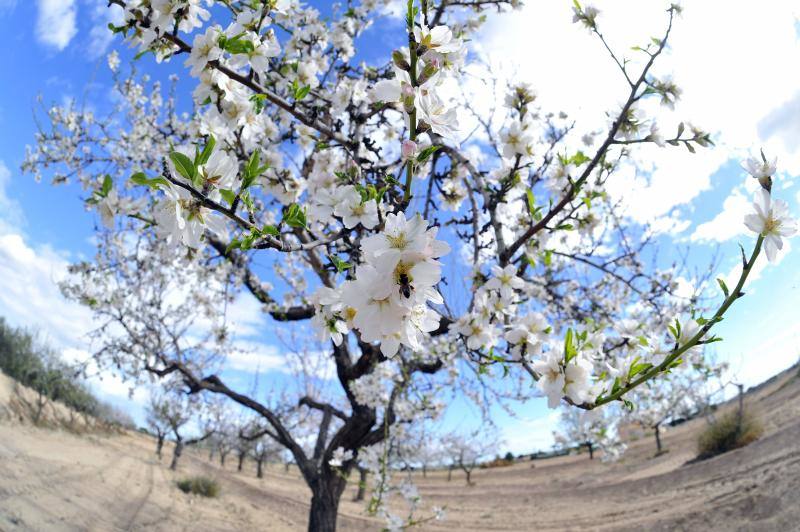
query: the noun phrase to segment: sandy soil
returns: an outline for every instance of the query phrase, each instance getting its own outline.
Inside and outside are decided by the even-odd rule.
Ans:
[[[669,430],[663,437],[668,452],[654,458],[655,444],[649,435],[631,443],[623,460],[612,465],[589,459],[585,454],[517,464],[473,473],[474,486],[466,487],[463,474],[456,472],[448,483],[446,471],[431,472],[416,481],[426,502],[447,507],[447,521],[425,524],[422,529],[485,530],[800,530],[800,506],[795,502],[800,484],[800,382],[795,369],[778,376],[747,395],[746,404],[765,422],[765,436],[748,447],[702,462],[690,462],[695,456],[695,437],[706,421],[700,418]],[[305,530],[309,493],[294,469],[286,473],[281,465],[270,466],[263,480],[255,479],[253,463],[246,463],[243,473],[235,472],[235,460],[231,456],[225,469],[209,462],[205,452],[187,452],[177,474],[155,459],[153,439],[141,434],[78,434],[61,429],[36,429],[0,407],[0,530],[164,530],[276,530]],[[222,486],[218,499],[203,499],[184,494],[175,488],[175,480],[199,472],[214,475]],[[380,530],[381,522],[365,516],[363,503],[353,503],[354,485],[341,502],[340,525],[341,530]],[[0,403],[9,397],[7,379],[0,374]]]

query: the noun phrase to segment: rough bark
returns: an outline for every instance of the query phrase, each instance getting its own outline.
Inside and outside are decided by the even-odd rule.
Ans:
[[[327,472],[322,474],[317,478],[312,487],[312,498],[309,519],[308,532],[335,532],[337,521],[338,507],[342,493],[346,484],[344,479],[332,472]]]

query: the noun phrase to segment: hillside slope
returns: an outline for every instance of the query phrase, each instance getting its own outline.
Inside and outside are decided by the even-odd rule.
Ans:
[[[426,504],[447,506],[447,520],[424,525],[423,529],[492,530],[794,530],[800,520],[800,505],[795,504],[800,482],[800,381],[794,367],[747,394],[746,405],[764,421],[765,435],[749,446],[703,462],[689,463],[695,456],[695,436],[706,420],[696,419],[668,431],[663,439],[668,452],[654,458],[655,446],[650,436],[631,443],[622,461],[609,465],[582,455],[519,463],[508,467],[477,471],[472,475],[476,485],[468,488],[458,472],[449,483],[445,471],[429,472],[426,478],[418,474],[416,480]],[[0,530],[305,530],[309,493],[295,469],[285,473],[281,466],[269,467],[265,479],[255,479],[253,465],[248,463],[244,472],[238,474],[230,462],[225,470],[198,452],[188,452],[176,474],[154,458],[154,441],[143,434],[129,433],[106,436],[81,436],[61,430],[35,428],[6,418],[0,421]],[[174,485],[177,479],[199,471],[217,477],[223,490],[219,499],[206,500],[183,494]],[[354,482],[343,498],[340,521],[341,530],[380,530],[382,523],[365,515],[363,503],[353,503]]]

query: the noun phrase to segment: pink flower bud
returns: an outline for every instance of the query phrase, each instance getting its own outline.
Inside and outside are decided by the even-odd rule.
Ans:
[[[411,140],[403,140],[401,150],[402,158],[405,160],[409,159],[415,156],[417,149],[417,143]]]

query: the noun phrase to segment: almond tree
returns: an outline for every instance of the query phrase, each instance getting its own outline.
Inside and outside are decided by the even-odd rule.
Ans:
[[[369,462],[383,479],[392,439],[442,404],[443,395],[457,393],[482,403],[530,398],[533,383],[554,408],[562,402],[585,411],[628,400],[628,392],[679,367],[686,353],[718,339],[710,331],[737,299],[763,248],[771,261],[795,228],[785,202],[770,196],[774,162],[753,159],[746,168],[761,184],[754,213],[745,222],[758,237],[734,287],[719,282],[721,293],[688,298],[678,290],[680,278],[704,288],[703,279],[691,279],[681,262],[663,268],[651,264],[653,232],[634,223],[605,188],[621,169],[637,164],[633,155],[641,144],[693,151],[713,144],[709,133],[682,121],[674,135],[664,135],[650,112],[659,102],[669,107],[680,95],[680,88],[652,68],[665,52],[679,6],[668,6],[662,35],[624,55],[610,47],[599,26],[599,10],[575,2],[573,19],[596,37],[626,88],[604,131],[583,130],[565,114],[540,110],[534,88],[521,80],[497,88],[494,101],[503,103],[484,113],[465,95],[446,90],[454,85],[466,91],[463,71],[486,77],[467,46],[489,11],[517,7],[518,0],[406,1],[404,42],[383,65],[355,61],[357,37],[382,13],[384,1],[369,0],[335,9],[330,19],[294,0],[109,0],[124,11],[124,24],[111,29],[142,54],[183,63],[197,81],[191,113],[180,112],[175,83],[165,97],[160,82],[121,74],[118,54],[109,56],[120,98],[115,112],[102,118],[75,106],[48,108],[49,129],[41,131],[23,166],[39,178],[47,168],[56,183],[78,180],[103,223],[96,262],[77,267],[70,293],[116,324],[102,332],[112,339],[96,353],[98,362],[119,367],[126,377],[141,383],[145,375],[179,379],[190,394],[219,394],[260,416],[268,435],[290,452],[312,493],[309,530],[335,530],[339,498],[356,463]],[[277,325],[318,335],[334,367],[335,386],[319,386],[263,401],[228,385],[220,376],[226,347],[225,303],[236,289],[251,293]],[[198,305],[176,321],[202,316],[210,332],[195,348],[185,346],[190,333],[167,340],[151,309],[166,303],[145,288],[134,289],[133,280],[144,272],[130,265],[151,261],[167,280],[187,275],[185,286]],[[113,281],[123,274],[131,284],[124,293],[143,302],[135,313],[113,298]],[[393,516],[374,495],[369,507],[396,527],[420,521]],[[459,131],[459,113],[477,121],[480,136]],[[132,241],[149,251],[139,255]]]
[[[631,400],[636,409],[628,414],[629,419],[645,428],[653,431],[656,444],[657,455],[663,452],[661,436],[665,423],[693,417],[709,406],[711,396],[719,390],[721,374],[727,369],[727,364],[714,364],[695,354],[689,361],[663,377],[638,388],[632,393]]]

